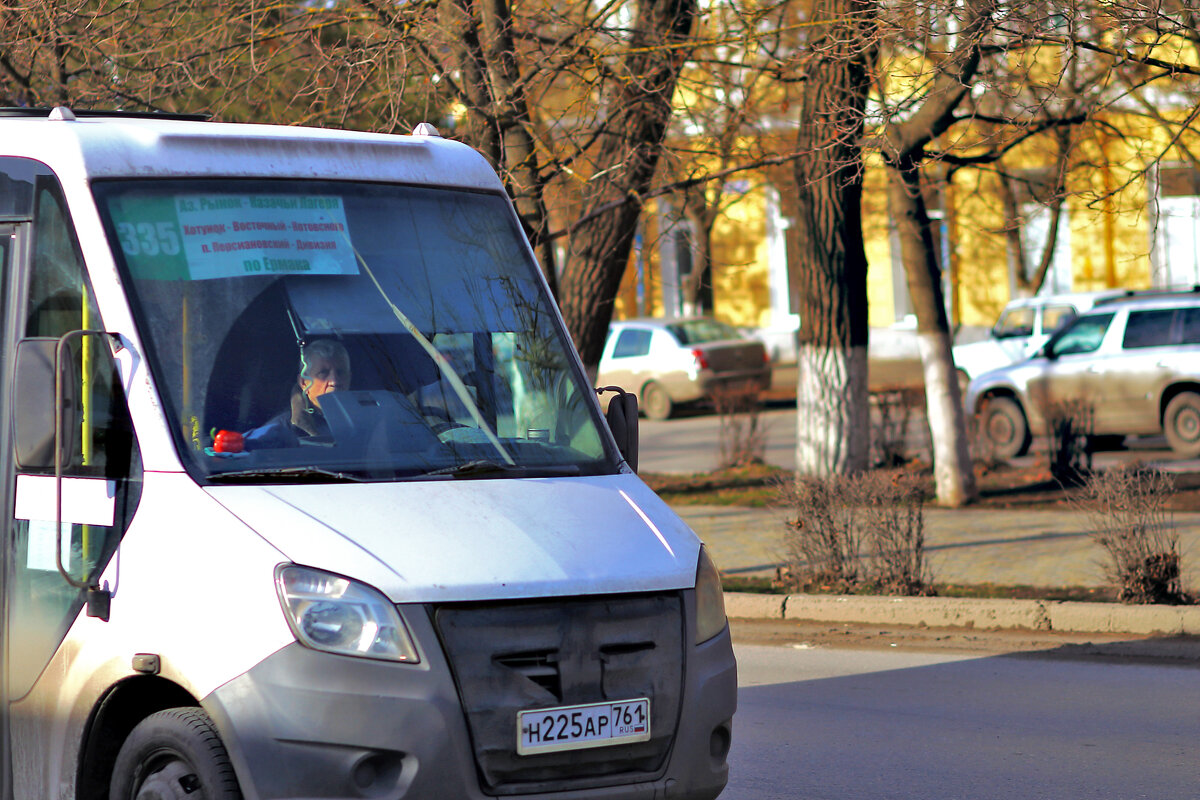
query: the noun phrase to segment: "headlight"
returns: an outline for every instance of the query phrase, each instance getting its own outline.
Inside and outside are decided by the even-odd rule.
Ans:
[[[284,566],[277,569],[276,582],[282,606],[290,625],[299,642],[311,648],[339,654],[413,663],[420,661],[415,648],[396,607],[378,591],[366,585],[337,575],[299,566]]]
[[[722,589],[719,573],[704,547],[701,546],[696,579],[696,642],[701,643],[712,638],[724,630],[727,622]]]

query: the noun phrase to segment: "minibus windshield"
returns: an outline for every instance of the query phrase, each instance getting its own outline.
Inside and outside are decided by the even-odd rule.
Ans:
[[[202,482],[266,482],[450,479],[608,473],[617,469],[591,398],[506,198],[501,195],[419,187],[323,181],[168,180],[96,182],[94,189],[170,424],[188,470]]]

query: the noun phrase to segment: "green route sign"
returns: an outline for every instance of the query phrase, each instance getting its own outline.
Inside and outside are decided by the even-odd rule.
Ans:
[[[111,207],[120,246],[135,278],[163,280],[201,280],[273,274],[356,274],[358,270],[340,197],[237,194],[170,195],[138,195],[119,197]]]

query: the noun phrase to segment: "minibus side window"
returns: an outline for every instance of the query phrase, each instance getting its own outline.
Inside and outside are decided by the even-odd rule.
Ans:
[[[102,336],[73,338],[70,354],[77,382],[79,430],[71,432],[72,449],[63,467],[61,563],[76,581],[87,581],[105,567],[127,525],[140,491],[140,462],[125,401],[108,345]],[[83,604],[83,592],[66,581],[57,569],[54,491],[53,470],[24,470],[16,478],[16,501],[10,552],[14,554],[9,592],[10,698],[18,698],[30,689],[55,652]],[[30,249],[27,263],[13,267],[24,270],[25,336],[56,337],[77,329],[104,329],[61,189],[52,174],[38,174],[34,185]]]
[[[99,316],[68,219],[56,184],[45,176],[38,176],[35,189],[35,211],[26,328],[26,336],[55,336],[98,323]]]
[[[57,183],[52,176],[38,176],[35,190],[31,264],[29,271],[25,335],[33,337],[58,337],[74,329],[102,330],[103,326],[70,219]],[[81,376],[82,419],[80,432],[73,437],[76,444],[63,470],[69,476],[120,479],[128,477],[132,454],[133,435],[124,398],[107,345],[98,336],[72,340],[71,352],[76,376]]]

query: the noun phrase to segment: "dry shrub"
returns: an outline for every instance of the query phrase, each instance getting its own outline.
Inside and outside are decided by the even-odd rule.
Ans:
[[[868,533],[868,572],[872,581],[885,592],[906,595],[932,594],[929,570],[925,557],[923,518],[924,493],[915,477],[904,473],[866,473],[863,477],[866,494],[863,512]]]
[[[766,430],[762,415],[762,404],[761,393],[756,389],[737,386],[718,386],[712,390],[712,400],[719,418],[719,464],[721,468],[732,468],[760,462],[764,460],[766,445]]]
[[[871,392],[870,398],[873,411],[871,446],[872,461],[876,466],[885,468],[898,467],[910,461],[910,429],[923,400],[923,390],[905,389]]]
[[[787,520],[784,544],[791,588],[815,588],[846,593],[875,592],[914,595],[934,595],[924,552],[923,511],[924,494],[915,477],[897,472],[878,471],[824,478],[801,478],[781,485],[781,500],[794,514]]]
[[[860,547],[863,536],[862,515],[858,513],[858,483],[854,477],[835,476],[827,479],[802,477],[781,483],[781,501],[794,513],[785,523],[788,529],[784,537],[786,559],[792,579],[800,583],[815,583],[841,591],[848,591],[858,583],[861,568]]]
[[[1094,429],[1094,404],[1082,399],[1072,398],[1050,404],[1045,415],[1047,423],[1049,470],[1052,477],[1064,486],[1075,486],[1084,484],[1092,473],[1093,463],[1090,442]]]
[[[1085,483],[1081,503],[1092,528],[1092,538],[1107,552],[1109,577],[1118,587],[1120,601],[1133,604],[1180,604],[1192,601],[1182,590],[1180,567],[1178,534],[1174,531],[1165,504],[1175,488],[1171,476],[1151,466],[1132,462],[1090,475]]]

